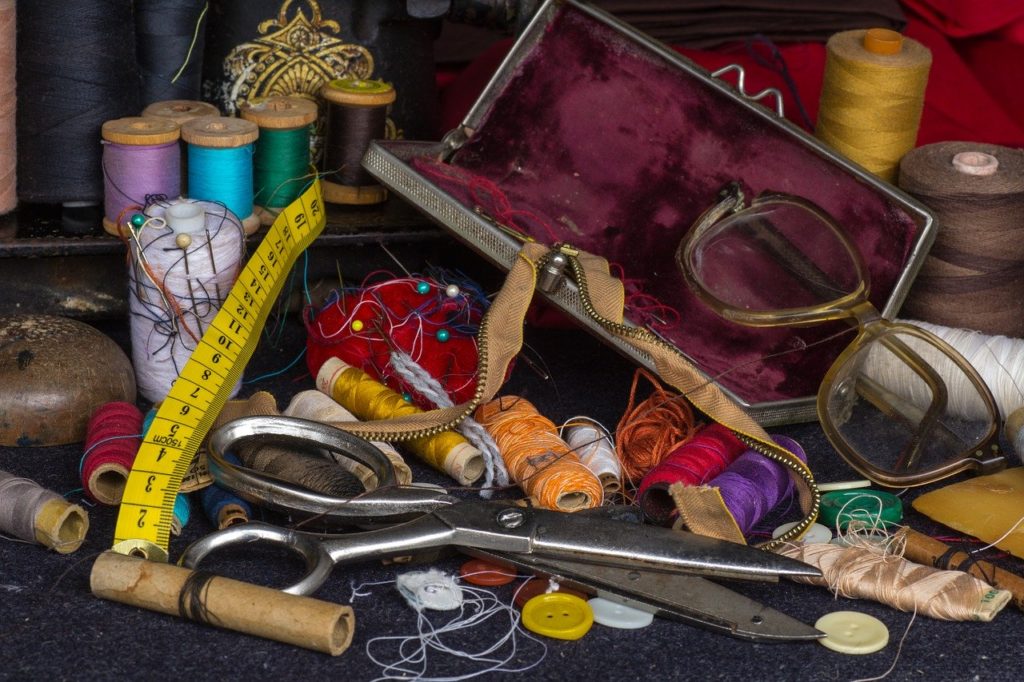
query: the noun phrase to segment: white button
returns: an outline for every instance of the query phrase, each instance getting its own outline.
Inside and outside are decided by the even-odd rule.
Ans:
[[[872,485],[871,481],[862,479],[863,480],[844,481],[824,483],[818,483],[817,486],[820,492],[848,490],[853,489],[867,488]]]
[[[652,623],[654,614],[599,597],[595,597],[587,600],[593,612],[594,621],[605,626],[621,629],[638,629],[646,627]]]
[[[803,536],[800,541],[806,544],[829,543],[832,539],[832,533],[827,527],[814,522]],[[792,522],[780,526],[773,531],[772,538],[778,538],[784,533],[796,526],[798,522]]]
[[[424,571],[413,571],[402,574],[397,577],[396,586],[409,605],[417,611],[427,609],[445,611],[459,608],[463,602],[463,595],[462,590],[453,577],[435,569]]]
[[[824,646],[835,651],[848,654],[869,654],[879,651],[887,645],[889,637],[888,629],[883,622],[874,617],[864,613],[852,611],[838,611],[821,616],[815,624],[815,628],[825,633],[827,637],[817,640]]]

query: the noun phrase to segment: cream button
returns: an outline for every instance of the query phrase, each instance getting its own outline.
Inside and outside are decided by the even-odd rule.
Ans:
[[[827,637],[817,640],[824,646],[835,651],[848,654],[869,654],[879,651],[887,645],[889,637],[888,629],[883,622],[874,617],[864,613],[852,611],[838,611],[821,616],[815,624],[815,628],[825,633]]]
[[[652,623],[654,614],[599,597],[587,600],[593,612],[594,622],[609,627],[620,629],[638,629],[646,627]]]
[[[800,540],[803,543],[808,544],[829,543],[833,536],[831,531],[827,527],[814,522]],[[789,530],[796,526],[798,522],[792,522],[780,526],[775,529],[772,534],[772,538],[777,538]]]

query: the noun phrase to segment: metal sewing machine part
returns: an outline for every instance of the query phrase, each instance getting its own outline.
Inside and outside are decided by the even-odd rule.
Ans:
[[[310,595],[328,578],[335,565],[405,555],[449,546],[493,561],[560,578],[584,591],[738,637],[758,641],[814,640],[822,634],[811,627],[707,580],[704,576],[775,581],[781,576],[818,576],[818,570],[800,562],[745,546],[660,527],[637,525],[623,526],[622,513],[616,506],[575,514],[519,507],[500,501],[464,501],[438,491],[420,488],[395,487],[346,501],[304,491],[226,464],[223,454],[247,442],[282,442],[352,456],[368,466],[380,469],[382,486],[388,486],[386,458],[363,440],[324,424],[285,417],[245,417],[228,423],[212,433],[209,443],[210,471],[221,485],[231,487],[254,502],[311,513],[330,506],[338,518],[372,518],[376,525],[396,524],[377,529],[341,535],[318,536],[261,523],[240,524],[212,534],[192,544],[178,562],[193,569],[211,552],[229,546],[257,541],[284,545],[304,558],[309,573],[285,592]]]

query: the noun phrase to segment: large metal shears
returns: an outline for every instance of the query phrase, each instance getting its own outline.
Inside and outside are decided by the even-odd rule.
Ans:
[[[749,547],[679,531],[622,521],[629,508],[611,507],[573,514],[516,506],[506,501],[463,500],[437,490],[396,486],[386,457],[367,442],[325,424],[284,417],[247,417],[229,423],[212,433],[209,445],[210,470],[214,477],[256,503],[311,514],[335,513],[333,518],[395,523],[370,530],[333,535],[307,533],[262,523],[247,523],[218,531],[190,545],[179,562],[193,568],[211,551],[257,541],[285,546],[303,557],[308,571],[304,578],[284,590],[296,594],[310,594],[323,584],[336,565],[415,554],[452,546],[466,553],[556,578],[584,591],[741,638],[762,641],[812,640],[823,636],[818,630],[706,579],[712,577],[775,581],[781,576],[817,576],[819,570],[794,560]],[[312,493],[226,463],[222,454],[242,444],[256,441],[282,443],[348,453],[378,473],[382,488],[346,501]]]

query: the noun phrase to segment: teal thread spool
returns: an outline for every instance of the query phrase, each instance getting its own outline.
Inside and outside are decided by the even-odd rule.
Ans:
[[[260,227],[260,220],[254,210],[253,179],[253,160],[255,143],[259,136],[259,128],[255,123],[243,119],[219,117],[200,117],[190,120],[182,126],[182,137],[188,145],[188,198],[222,203],[242,222],[246,235],[254,233]]]
[[[315,102],[298,96],[275,96],[250,100],[239,107],[241,117],[256,124],[261,132],[255,146],[254,171],[254,185],[256,212],[264,225],[270,225],[281,210],[297,198],[310,179],[310,126],[317,119],[318,109]]]

